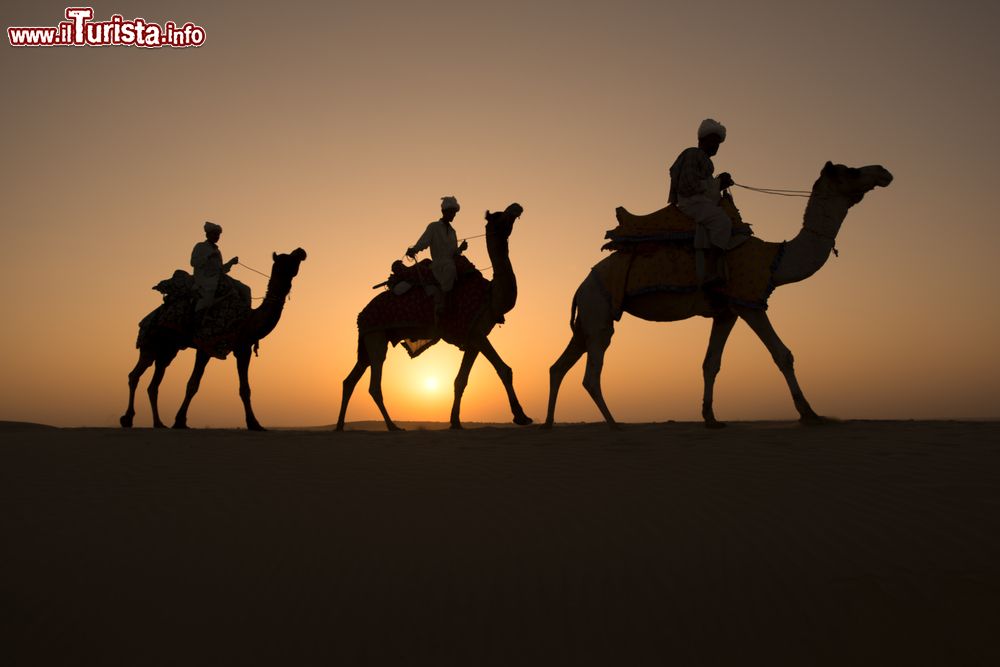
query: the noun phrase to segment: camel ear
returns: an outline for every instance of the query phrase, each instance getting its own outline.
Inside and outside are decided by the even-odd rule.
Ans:
[[[276,252],[272,252],[272,258],[275,262],[277,260],[277,256]]]
[[[491,212],[488,208],[485,212],[484,218],[487,219],[489,219]]]
[[[825,175],[830,173],[833,171],[834,167],[833,163],[831,161],[827,161],[823,168],[821,173]]]

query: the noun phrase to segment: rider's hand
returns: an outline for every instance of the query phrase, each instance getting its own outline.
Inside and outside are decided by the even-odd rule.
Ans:
[[[415,258],[416,253],[412,247],[411,247],[406,250],[406,251],[405,255],[411,259]]]
[[[733,186],[734,182],[731,176],[728,172],[724,172],[719,175],[719,183],[721,189],[727,189]]]
[[[458,252],[463,252],[468,248],[468,244],[466,240],[463,240],[461,244],[458,247]]]

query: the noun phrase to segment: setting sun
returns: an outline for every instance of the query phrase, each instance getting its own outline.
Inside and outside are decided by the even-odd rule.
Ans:
[[[440,388],[440,383],[437,377],[431,376],[425,378],[423,383],[425,390],[431,392],[436,391]]]

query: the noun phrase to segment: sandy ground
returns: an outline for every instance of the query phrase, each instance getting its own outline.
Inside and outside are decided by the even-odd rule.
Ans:
[[[597,424],[563,425],[552,431],[493,427],[459,431],[283,431],[255,434],[232,430],[158,431],[0,426],[0,664],[5,665],[618,665],[997,665],[1000,653],[1000,424],[967,422],[848,422],[816,429],[783,423],[743,423],[718,432],[683,423],[633,425],[618,435]]]

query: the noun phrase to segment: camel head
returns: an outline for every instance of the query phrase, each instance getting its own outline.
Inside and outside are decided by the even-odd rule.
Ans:
[[[280,277],[289,281],[297,275],[301,262],[305,260],[307,256],[306,252],[301,248],[297,248],[290,253],[282,254],[272,253],[273,260],[272,277]]]
[[[523,208],[517,203],[512,203],[507,208],[502,211],[496,211],[492,212],[487,210],[485,214],[487,234],[499,234],[505,237],[510,236],[514,222],[523,214]]]
[[[814,186],[813,192],[825,191],[829,194],[838,194],[846,198],[850,206],[861,201],[864,195],[876,187],[886,187],[893,181],[893,175],[881,165],[874,165],[857,168],[848,167],[841,164],[834,164],[828,161],[823,168],[819,179]]]

